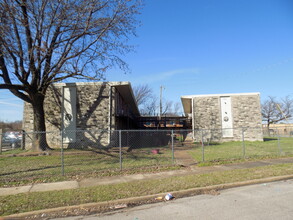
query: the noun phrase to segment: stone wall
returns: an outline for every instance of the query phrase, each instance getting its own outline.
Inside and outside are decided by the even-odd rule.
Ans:
[[[242,133],[244,132],[245,140],[252,141],[263,141],[262,127],[260,99],[259,94],[236,94],[234,95],[227,95],[231,97],[231,106],[233,125],[233,137],[227,138],[223,138],[222,135],[221,103],[220,100],[221,96],[213,95],[215,96],[193,96],[193,127],[195,130],[194,137],[197,141],[201,141],[201,135],[203,135],[204,141],[238,141],[242,140]],[[195,131],[199,129],[205,129],[202,134]]]
[[[233,128],[244,128],[244,134],[245,140],[252,141],[263,141],[262,122],[261,110],[260,97],[259,95],[241,95],[237,96],[231,96],[232,102],[233,124]],[[235,129],[234,133],[234,137],[239,140],[243,139],[242,138],[242,129]]]
[[[193,99],[193,115],[194,113],[193,122],[194,134],[195,138],[198,142],[202,141],[200,136],[203,136],[203,141],[216,140],[222,139],[221,138],[222,134],[220,129],[218,128],[221,128],[221,119],[220,104],[219,97],[199,97]],[[198,129],[206,129],[200,133],[196,131],[198,130]]]
[[[109,145],[110,140],[109,133],[103,130],[114,129],[115,125],[115,116],[114,112],[110,113],[109,110],[114,111],[115,109],[110,103],[114,105],[115,88],[106,83],[78,83],[76,86],[76,131],[69,131],[72,132],[76,132],[76,142],[68,144],[68,147],[76,147],[80,148],[83,147],[96,146],[100,145],[104,147]],[[47,139],[49,146],[56,148],[61,146],[61,134],[60,134],[62,122],[62,87],[67,85],[65,84],[56,84],[49,88],[47,92],[44,105],[47,134]],[[26,148],[31,148],[32,139],[33,123],[33,113],[31,105],[25,102],[24,111],[23,129],[28,133],[26,140]]]

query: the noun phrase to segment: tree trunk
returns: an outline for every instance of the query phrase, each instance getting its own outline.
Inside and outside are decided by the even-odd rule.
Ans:
[[[33,98],[32,99],[33,110],[34,118],[34,135],[33,146],[33,150],[41,151],[45,151],[51,149],[47,144],[46,135],[45,115],[44,110],[44,102],[45,96],[41,94],[34,94]]]

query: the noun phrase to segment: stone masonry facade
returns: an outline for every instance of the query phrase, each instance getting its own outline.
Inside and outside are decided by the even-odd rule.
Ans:
[[[76,125],[74,130],[66,132],[74,132],[76,137],[74,143],[67,143],[67,147],[76,147],[80,148],[84,146],[98,145],[104,147],[110,146],[112,140],[111,133],[112,130],[117,129],[116,124],[119,120],[115,116],[115,112],[118,108],[116,99],[120,96],[115,86],[111,85],[111,83],[83,83],[69,84],[59,83],[61,84],[56,84],[48,89],[46,96],[44,106],[48,145],[54,148],[60,147],[62,143],[61,133],[62,127],[62,113],[63,109],[62,90],[64,86],[72,86],[76,88],[76,106],[72,107],[76,109],[75,121]],[[33,113],[31,105],[25,102],[24,111],[23,129],[27,132],[26,144],[26,148],[31,148],[32,140],[33,122]]]
[[[205,129],[202,134],[195,134],[195,139],[198,139],[199,142],[202,135],[205,139],[209,139],[213,141],[241,141],[244,134],[244,139],[250,141],[263,141],[262,124],[261,108],[260,101],[260,97],[258,93],[254,93],[250,94],[232,94],[228,95],[231,99],[232,127],[233,133],[233,137],[223,137],[222,132],[222,122],[221,103],[220,101],[221,95],[194,96],[193,101],[193,127],[195,131],[201,129]]]
[[[98,82],[94,83],[65,83],[55,84],[48,89],[46,96],[44,105],[47,136],[47,141],[50,147],[54,148],[58,148],[62,146],[75,148],[102,147],[109,147],[117,145],[117,130],[121,130],[136,129],[137,117],[139,113],[132,91],[130,83],[126,82]],[[248,141],[263,141],[261,109],[259,93],[242,93],[238,94],[206,95],[187,96],[183,98],[183,104],[186,114],[190,114],[192,118],[193,139],[198,142],[203,141],[213,141],[217,142],[232,141],[241,141],[243,138]],[[32,145],[33,141],[33,112],[30,104],[25,103],[24,107],[23,128],[27,134],[25,140],[25,146],[28,150]],[[65,87],[71,91],[74,91],[74,95],[66,97]],[[224,116],[225,111],[231,112],[227,121]],[[228,98],[227,104],[228,108],[223,110],[223,106],[227,106],[222,102]],[[228,121],[230,123],[228,128],[223,126]],[[70,112],[66,112],[68,107]]]

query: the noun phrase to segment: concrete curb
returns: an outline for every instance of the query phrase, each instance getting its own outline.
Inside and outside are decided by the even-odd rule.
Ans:
[[[122,199],[111,201],[94,203],[90,203],[78,205],[63,207],[54,208],[23,213],[6,216],[1,219],[0,220],[21,219],[45,219],[57,217],[73,216],[82,215],[87,215],[97,213],[102,213],[111,211],[116,210],[122,208],[131,207],[144,204],[156,203],[155,197],[164,196],[168,193],[161,193],[159,194],[149,195],[145,196],[137,197]],[[198,195],[207,194],[215,194],[215,192],[222,190],[249,185],[265,183],[269,182],[282,181],[286,180],[293,179],[293,175],[285,175],[287,176],[268,177],[270,178],[257,179],[246,181],[231,183],[209,186],[171,192],[176,198],[180,198]]]

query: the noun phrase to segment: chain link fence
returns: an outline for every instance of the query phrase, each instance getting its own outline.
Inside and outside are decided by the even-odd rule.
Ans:
[[[8,142],[7,133],[0,133],[1,142],[0,145],[0,164],[2,168],[0,172],[0,182],[5,185],[20,179],[25,182],[40,179],[62,179],[63,176],[75,178],[80,178],[88,176],[118,175],[121,171],[134,172],[140,172],[151,171],[160,167],[167,167],[175,165],[189,165],[204,162],[209,162],[231,160],[237,160],[247,158],[293,156],[293,128],[287,129],[287,133],[276,132],[272,133],[267,130],[260,128],[235,128],[231,131],[225,131],[218,129],[176,130],[92,130],[81,130],[61,132],[46,132],[46,141],[52,150],[41,153],[36,153],[27,149],[33,148],[35,138],[39,135],[43,135],[45,133],[37,132],[33,133],[23,132],[16,145],[12,145],[12,141]],[[234,134],[228,138],[227,134]]]
[[[201,162],[208,162],[227,161],[252,158],[266,158],[284,156],[293,156],[293,135],[287,127],[287,133],[281,132],[277,133],[268,133],[261,128],[235,128],[229,132],[227,128],[226,131],[218,129],[203,129],[186,131],[176,131],[174,142],[175,156],[177,151],[183,148],[194,159],[196,163]],[[223,133],[232,133],[233,137],[223,137]]]

